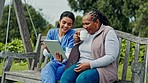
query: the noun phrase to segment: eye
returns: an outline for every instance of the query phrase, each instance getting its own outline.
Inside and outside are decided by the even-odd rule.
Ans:
[[[66,24],[66,21],[62,21],[63,24]]]
[[[72,26],[72,23],[68,23],[68,26]]]
[[[85,23],[85,25],[89,25],[91,23]]]
[[[82,23],[82,25],[89,25],[91,23]]]

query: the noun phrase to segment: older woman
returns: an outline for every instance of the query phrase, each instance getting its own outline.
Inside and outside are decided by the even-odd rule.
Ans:
[[[88,34],[87,39],[84,40],[83,43],[81,43],[78,49],[79,49],[80,55],[79,61],[75,64],[69,67],[63,74],[61,78],[60,83],[112,83],[118,79],[117,76],[117,66],[115,61],[118,56],[119,50],[119,42],[116,34],[113,28],[109,26],[109,24],[107,18],[104,16],[103,16],[101,12],[97,10],[94,10],[89,12],[84,15],[82,20],[83,26],[84,29],[87,30]],[[75,33],[74,38],[79,38],[77,34],[76,35]]]

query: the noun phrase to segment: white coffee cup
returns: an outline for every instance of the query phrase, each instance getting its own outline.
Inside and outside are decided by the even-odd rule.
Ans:
[[[85,40],[86,39],[88,34],[86,30],[81,30],[80,33],[80,40]]]

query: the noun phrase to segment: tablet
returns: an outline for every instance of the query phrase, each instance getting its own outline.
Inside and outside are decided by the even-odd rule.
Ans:
[[[64,51],[60,45],[58,41],[59,40],[44,40],[45,45],[46,45],[50,52],[53,57],[55,58],[57,56],[55,54],[57,53],[62,54],[62,58],[64,59],[68,59],[67,58],[64,52]]]

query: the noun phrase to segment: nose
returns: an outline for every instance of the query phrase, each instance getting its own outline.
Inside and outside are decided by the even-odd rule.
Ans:
[[[82,26],[84,27],[82,28],[87,29],[87,26],[85,25]]]
[[[69,25],[67,23],[63,25],[66,27]]]

